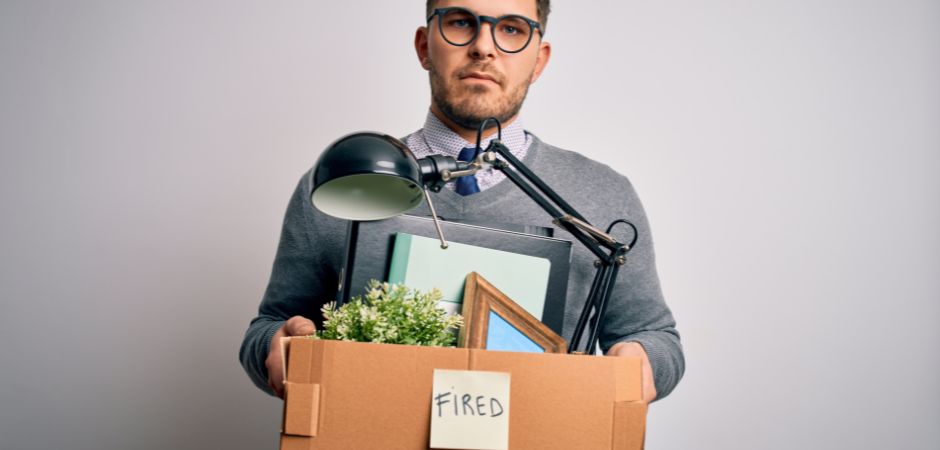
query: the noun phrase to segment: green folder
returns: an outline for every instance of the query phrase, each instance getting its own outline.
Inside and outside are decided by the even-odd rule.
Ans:
[[[422,290],[437,288],[443,293],[442,307],[450,312],[460,312],[466,276],[475,271],[535,317],[542,317],[546,296],[551,262],[547,259],[452,242],[447,249],[442,249],[439,240],[403,233],[397,233],[393,250],[388,279],[389,283],[402,283],[411,288]]]

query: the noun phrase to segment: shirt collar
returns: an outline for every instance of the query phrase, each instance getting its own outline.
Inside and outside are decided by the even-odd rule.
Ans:
[[[460,150],[466,147],[475,147],[475,142],[468,142],[442,122],[429,110],[426,119],[423,130],[423,134],[430,151],[434,153],[455,157],[459,154]],[[526,143],[526,134],[521,119],[517,117],[511,124],[502,128],[502,142],[510,151],[514,155],[518,157],[525,153]],[[495,132],[492,136],[483,138],[481,142],[481,148],[485,149],[496,136]]]

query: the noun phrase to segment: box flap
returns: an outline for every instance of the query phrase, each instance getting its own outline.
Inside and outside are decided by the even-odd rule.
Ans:
[[[319,414],[320,396],[320,384],[293,383],[288,381],[285,385],[285,398],[284,433],[289,435],[306,436],[312,437],[317,435]]]
[[[280,437],[280,441],[279,450],[310,450],[314,448],[314,443],[315,439],[310,437],[294,436],[293,435],[281,434]]]
[[[640,450],[644,449],[647,408],[647,403],[640,401],[614,403],[613,450]]]

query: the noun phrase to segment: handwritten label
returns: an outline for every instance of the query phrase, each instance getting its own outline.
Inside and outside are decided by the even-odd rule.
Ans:
[[[430,447],[444,449],[503,450],[508,450],[509,436],[510,373],[434,369],[433,392],[431,403],[431,420]]]

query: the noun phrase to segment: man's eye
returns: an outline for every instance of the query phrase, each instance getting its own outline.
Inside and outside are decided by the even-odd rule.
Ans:
[[[503,27],[503,33],[511,35],[517,34],[521,31],[517,28],[512,26],[507,26]]]
[[[457,20],[452,20],[450,23],[451,26],[461,28],[465,28],[470,27],[470,21],[465,19],[455,19]]]

